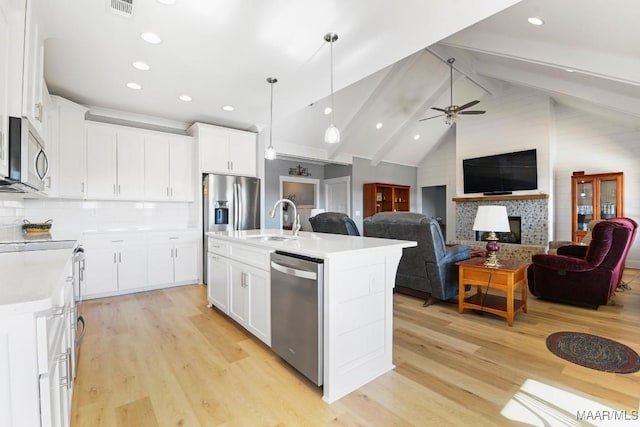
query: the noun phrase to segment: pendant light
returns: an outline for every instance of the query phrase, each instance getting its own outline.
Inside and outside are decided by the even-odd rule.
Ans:
[[[331,123],[325,132],[324,141],[332,144],[340,142],[340,133],[338,129],[334,124],[335,123],[334,116],[335,118],[334,110],[335,112],[334,105],[333,70],[333,43],[338,40],[338,35],[334,33],[327,33],[324,37],[325,41],[330,43],[331,72]]]
[[[272,144],[272,139],[273,117],[273,86],[278,80],[273,77],[269,77],[265,80],[271,85],[270,108],[270,115],[269,138],[269,145],[265,153],[265,159],[270,160],[274,160],[276,157],[276,151]]]

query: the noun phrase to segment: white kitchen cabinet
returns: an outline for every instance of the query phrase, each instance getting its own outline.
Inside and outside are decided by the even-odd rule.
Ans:
[[[172,201],[194,201],[195,185],[193,170],[193,143],[191,138],[157,133],[146,133],[145,138],[145,177],[144,181],[145,187],[145,200]]]
[[[87,108],[57,96],[51,96],[53,110],[49,115],[49,133],[52,147],[57,147],[57,158],[51,163],[50,184],[52,195],[68,198],[86,198],[87,171],[85,117]]]
[[[195,236],[182,236],[175,235],[166,237],[157,237],[150,240],[148,248],[148,286],[188,284],[198,283],[199,276],[199,239]]]
[[[209,238],[209,252],[207,256],[207,266],[208,302],[227,314],[250,332],[268,345],[271,343],[270,309],[271,305],[270,294],[270,278],[269,259],[271,250],[243,244],[229,244],[225,241]]]
[[[44,90],[44,40],[37,7],[40,3],[36,1],[27,1],[25,38],[24,43],[23,99],[23,115],[27,117],[40,135],[45,134],[44,123],[44,104],[43,100]]]
[[[101,238],[88,240],[85,245],[86,257],[85,261],[86,277],[86,297],[91,297],[112,295],[118,293],[126,293],[133,290],[147,287],[147,246],[144,237],[117,237],[113,238]]]
[[[196,122],[189,130],[190,134],[196,137],[200,148],[200,171],[206,173],[218,173],[257,177],[257,142],[255,133],[220,127]]]
[[[145,151],[144,132],[120,129],[114,126],[99,124],[87,124],[87,197],[91,199],[107,199],[140,200],[144,199],[144,161]]]
[[[209,303],[214,305],[219,309],[226,314],[229,314],[229,261],[225,258],[210,252],[207,256],[207,294]]]
[[[232,260],[229,264],[230,290],[229,315],[241,324],[253,334],[270,346],[270,277],[269,272],[241,263]]]
[[[9,63],[10,59],[11,27],[10,11],[7,5],[0,3],[0,177],[6,177],[8,174],[8,132],[9,88],[9,72],[10,74]]]
[[[7,310],[0,318],[0,370],[2,377],[0,384],[0,426],[39,426],[65,427],[70,425],[70,416],[73,381],[70,375],[72,351],[69,345],[72,326],[71,322],[74,302],[73,291],[71,282],[63,282],[61,277],[58,285],[50,284],[41,288],[52,290],[49,294],[41,296],[42,300],[50,299],[51,307],[29,312],[29,302],[12,310]],[[70,273],[70,263],[64,269]]]

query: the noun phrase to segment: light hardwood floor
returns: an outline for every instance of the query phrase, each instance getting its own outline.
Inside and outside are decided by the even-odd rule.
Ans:
[[[601,403],[630,417],[639,409],[640,374],[612,374],[584,368],[559,359],[546,349],[545,340],[552,331],[567,330],[587,332],[617,340],[640,352],[640,270],[626,270],[625,278],[633,289],[616,294],[615,305],[601,306],[597,311],[546,302],[529,297],[529,313],[518,313],[511,329],[503,318],[467,311],[458,315],[457,304],[441,303],[423,309],[421,300],[401,295],[394,295],[394,370],[330,405],[321,401],[321,391],[280,360],[268,348],[220,312],[206,307],[206,287],[195,285],[85,302],[84,309],[89,325],[81,349],[79,372],[75,386],[72,413],[72,426],[325,426],[455,426],[526,425],[507,418],[505,407],[518,409],[518,402],[534,408],[538,414],[547,413],[576,422],[575,411],[597,411]]]

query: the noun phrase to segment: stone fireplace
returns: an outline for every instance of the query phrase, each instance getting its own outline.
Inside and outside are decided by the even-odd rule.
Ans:
[[[481,240],[481,237],[476,237],[476,232],[472,229],[478,206],[483,205],[497,205],[506,206],[512,230],[515,234],[513,218],[520,217],[520,244],[548,246],[548,223],[549,219],[548,204],[548,195],[544,194],[536,195],[518,195],[457,198],[452,199],[456,204],[456,240]],[[507,236],[510,241],[514,236]]]

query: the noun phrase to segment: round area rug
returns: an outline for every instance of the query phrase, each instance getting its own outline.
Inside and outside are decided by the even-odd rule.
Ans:
[[[640,370],[640,356],[631,348],[623,344],[606,338],[584,333],[562,331],[551,334],[546,341],[547,348],[555,355],[568,361],[588,368],[615,373],[632,373]]]

